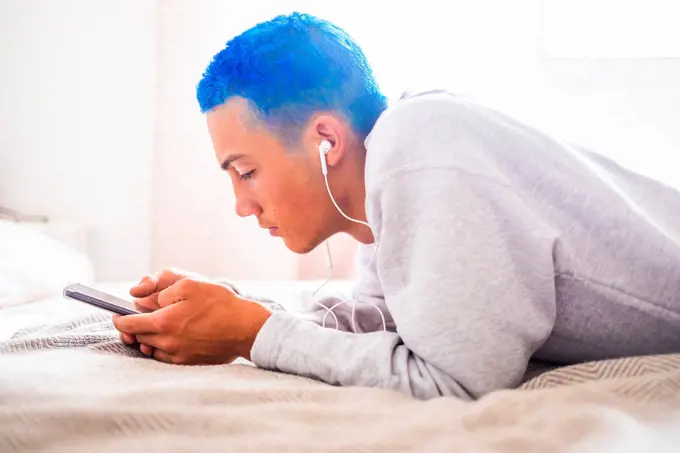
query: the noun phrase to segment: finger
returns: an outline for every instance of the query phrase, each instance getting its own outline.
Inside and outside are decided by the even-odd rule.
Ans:
[[[188,278],[181,280],[168,288],[161,291],[158,295],[158,305],[163,308],[183,300],[185,300],[197,293],[201,283],[192,279]]]
[[[146,276],[134,287],[130,289],[130,294],[134,297],[140,298],[147,297],[154,293],[161,291],[187,276],[187,273],[171,268],[167,268],[150,276]]]
[[[148,345],[144,344],[140,344],[140,352],[145,355],[151,357],[154,355],[155,349],[152,347]]]
[[[159,292],[165,289],[186,278],[188,274],[184,272],[172,268],[168,268],[155,275],[155,291]]]
[[[137,285],[133,286],[129,291],[130,295],[136,298],[143,298],[155,293],[156,281],[154,277],[148,276],[144,276]]]
[[[113,323],[116,329],[122,332],[130,334],[140,334],[159,333],[158,324],[156,314],[159,312],[155,312],[147,314],[117,316],[113,318]]]
[[[140,298],[136,298],[134,301],[135,304],[146,310],[153,311],[157,310],[161,308],[158,303],[158,292],[156,292],[147,297]]]
[[[164,351],[157,349],[155,349],[152,354],[153,358],[159,361],[170,364],[173,364],[173,360],[172,355]]]
[[[177,341],[174,337],[167,335],[149,334],[137,335],[137,341],[142,344],[173,354],[178,352]]]
[[[134,335],[129,334],[122,332],[121,331],[119,336],[121,341],[121,342],[127,345],[132,345],[136,343],[137,343],[137,341]]]

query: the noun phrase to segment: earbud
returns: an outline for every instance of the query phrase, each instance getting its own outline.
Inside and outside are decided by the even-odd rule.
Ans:
[[[327,170],[326,154],[332,149],[332,144],[327,140],[323,140],[319,145],[319,152],[322,170],[323,175],[327,175],[328,169]]]

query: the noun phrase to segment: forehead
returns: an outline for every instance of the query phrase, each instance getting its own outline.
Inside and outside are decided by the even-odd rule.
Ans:
[[[234,98],[208,112],[206,118],[208,129],[216,154],[221,155],[237,152],[243,154],[245,150],[246,145],[259,135],[264,133],[263,129],[255,127],[255,123],[254,118],[249,109],[246,101],[238,98]]]

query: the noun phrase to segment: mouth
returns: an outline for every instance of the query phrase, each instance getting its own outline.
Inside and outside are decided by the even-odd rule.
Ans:
[[[275,236],[279,235],[278,234],[278,227],[272,226],[260,225],[260,227],[269,231],[270,235]]]

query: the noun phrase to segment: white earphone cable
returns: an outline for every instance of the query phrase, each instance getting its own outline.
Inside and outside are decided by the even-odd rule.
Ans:
[[[330,189],[327,175],[324,174],[324,178],[327,190],[331,200],[338,211],[342,215],[348,220],[356,223],[364,225],[370,229],[372,230],[371,226],[367,223],[356,219],[354,219],[346,215],[338,205],[332,194],[331,190]]]
[[[329,151],[331,147],[329,142],[325,141],[320,144],[319,150],[323,175],[328,194],[331,200],[338,212],[349,221],[366,226],[370,229],[376,241],[375,235],[372,228],[368,223],[352,218],[345,214],[336,201],[331,191],[327,175],[327,168],[325,158],[325,154]],[[322,320],[322,326],[325,327],[326,320],[329,313],[333,316],[337,330],[339,327],[338,319],[333,310],[342,305],[348,303],[348,301],[343,301],[336,304],[329,308],[315,300],[313,302],[327,311]],[[333,263],[329,244],[326,240],[326,248],[328,260],[329,276],[327,280],[314,292],[313,297],[332,279]],[[358,300],[358,294],[355,293],[352,306],[351,324],[354,332],[358,334],[355,321],[356,307]],[[362,300],[361,303],[368,304],[377,310],[380,316],[384,331],[387,331],[385,318],[381,309],[374,304]],[[371,259],[368,265],[369,269],[373,262],[377,252],[378,246],[376,242]]]
[[[325,282],[323,282],[321,286],[316,289],[312,295],[312,299],[315,304],[326,311],[322,321],[322,326],[325,327],[325,323],[326,319],[329,314],[333,317],[335,324],[335,328],[339,330],[339,322],[335,314],[332,309],[318,302],[315,298],[318,292],[332,280],[333,272],[333,266],[329,243],[326,240],[326,249],[329,273],[327,278]]]

